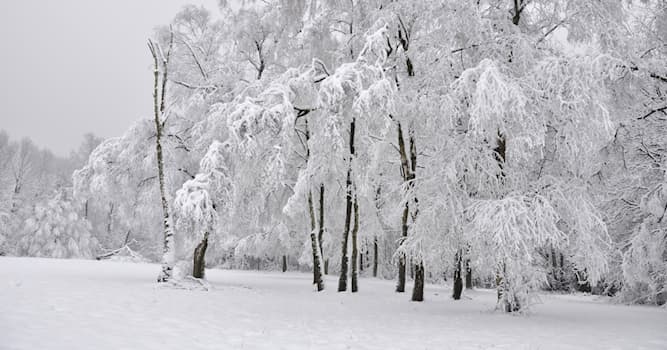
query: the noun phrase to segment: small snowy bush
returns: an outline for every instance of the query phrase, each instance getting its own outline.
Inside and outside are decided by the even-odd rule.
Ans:
[[[71,201],[66,198],[66,193],[62,190],[54,197],[44,202],[35,205],[33,214],[26,221],[21,230],[21,237],[18,243],[18,254],[31,256],[57,258],[91,258],[97,247],[97,241],[91,235],[91,227],[88,221],[78,215]]]

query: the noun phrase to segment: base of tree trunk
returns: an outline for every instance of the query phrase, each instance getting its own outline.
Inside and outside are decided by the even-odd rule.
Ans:
[[[361,265],[363,265],[363,254],[360,254],[358,247],[359,214],[359,210],[357,198],[355,195],[353,204],[354,214],[354,223],[352,231],[352,243],[351,272],[351,292],[354,293],[358,292],[358,270]]]
[[[517,312],[521,310],[521,305],[517,302],[514,303],[516,304],[512,304],[506,300],[502,300],[504,301],[500,301],[500,305],[503,311],[507,313]]]
[[[422,262],[414,266],[415,277],[413,291],[411,300],[420,302],[424,300],[424,266]]]
[[[405,292],[405,288],[406,268],[405,263],[403,258],[401,258],[400,260],[399,258],[398,275],[398,282],[396,288],[396,292],[402,293]]]
[[[194,251],[193,258],[193,271],[192,275],[196,278],[200,278],[200,279],[205,277],[205,255],[208,243],[208,233],[206,233],[203,240],[198,244]]]
[[[362,253],[359,254],[359,259],[360,263],[359,264],[359,268],[360,272],[363,272],[364,268],[364,254]],[[362,250],[363,252],[363,249]]]
[[[343,257],[342,259],[341,268],[341,273],[339,279],[338,288],[337,292],[342,292],[347,291],[347,274],[348,270],[347,261],[347,257]]]
[[[378,250],[377,237],[374,238],[373,248],[374,252],[373,263],[373,277],[377,277],[378,267]]]
[[[283,255],[282,258],[282,272],[286,272],[287,270],[287,256]]]
[[[174,269],[170,266],[163,264],[162,269],[157,279],[158,284],[159,283],[167,282],[171,279],[172,275],[172,271]]]
[[[313,258],[313,282],[317,287],[317,291],[322,291],[324,288],[324,283],[322,277],[322,271],[321,260],[319,252],[319,246],[317,242],[317,237],[313,230],[311,233],[311,246]]]
[[[455,273],[454,280],[453,290],[453,294],[452,296],[454,300],[460,300],[461,298],[463,287],[463,282],[461,278],[460,273]]]
[[[456,258],[455,265],[453,287],[453,294],[452,296],[454,300],[460,300],[463,288],[462,273],[462,266],[461,255],[460,251],[456,255],[455,260]]]

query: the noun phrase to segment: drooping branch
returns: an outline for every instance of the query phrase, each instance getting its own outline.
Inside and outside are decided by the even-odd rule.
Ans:
[[[665,111],[667,110],[667,106],[664,106],[659,108],[653,109],[651,110],[642,116],[637,118],[637,120],[642,120],[647,118],[655,113],[660,112],[667,115],[667,114]]]

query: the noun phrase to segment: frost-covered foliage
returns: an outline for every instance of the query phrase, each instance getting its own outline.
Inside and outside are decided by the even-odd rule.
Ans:
[[[222,4],[219,17],[193,5],[183,9],[170,26],[159,27],[155,40],[165,48],[174,36],[164,120],[163,148],[167,198],[173,198],[180,260],[191,261],[193,248],[205,237],[212,238],[208,261],[229,266],[275,266],[282,258],[309,267],[318,253],[335,273],[342,261],[340,234],[345,231],[348,197],[358,203],[360,267],[369,275],[371,258],[376,261],[380,276],[393,279],[402,262],[424,268],[430,280],[461,272],[461,260],[471,271],[474,282],[498,287],[500,309],[514,311],[530,306],[536,291],[543,288],[618,293],[625,302],[665,303],[667,249],[665,243],[667,84],[664,4],[658,1],[596,2],[561,0],[456,2],[452,1],[302,1],[272,0]],[[150,120],[139,120],[120,137],[103,141],[73,177],[78,209],[91,223],[94,235],[106,249],[125,245],[155,261],[160,247],[161,210],[156,178],[155,127]],[[11,186],[31,187],[33,182],[6,175],[0,166],[0,222],[15,227],[28,194],[11,194]],[[31,174],[31,167],[12,151],[15,173]],[[4,227],[0,232],[0,248],[15,245]],[[6,159],[0,136],[0,162]]]
[[[656,304],[661,305],[667,303],[667,223],[665,218],[667,209],[667,183],[663,180],[644,194],[639,203],[640,221],[631,234],[627,239],[626,245],[622,251],[622,274],[624,283],[622,293],[624,300],[631,302]]]
[[[83,144],[67,158],[56,156],[48,150],[39,148],[29,139],[11,140],[9,134],[0,130],[0,254],[30,254],[26,251],[18,248],[19,241],[22,237],[22,226],[35,215],[35,206],[39,203],[40,205],[51,199],[54,192],[59,192],[71,187],[72,183],[71,176],[73,169],[82,165],[90,152],[100,140],[91,134],[85,135]]]
[[[22,233],[17,247],[19,255],[58,258],[92,258],[98,248],[97,242],[91,234],[91,228],[89,222],[79,216],[75,207],[64,191],[62,191],[52,198],[44,202],[35,205],[34,212],[21,228]]]
[[[200,162],[200,171],[191,179],[186,181],[176,193],[174,204],[175,217],[179,233],[178,238],[179,245],[177,255],[183,260],[189,263],[192,259],[193,249],[203,241],[210,242],[215,247],[224,237],[225,231],[218,223],[219,219],[228,220],[232,188],[226,155],[229,146],[218,141],[214,141]],[[217,249],[212,249],[214,254],[220,253]]]

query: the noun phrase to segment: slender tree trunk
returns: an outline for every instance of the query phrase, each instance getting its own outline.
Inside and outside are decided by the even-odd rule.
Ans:
[[[324,271],[325,275],[328,275],[329,273],[329,260],[328,258],[324,260]]]
[[[165,57],[162,53],[162,50],[151,41],[148,44],[153,57],[154,65],[153,73],[154,77],[153,99],[154,105],[154,120],[156,131],[156,152],[159,188],[163,215],[163,226],[164,236],[162,262],[162,268],[157,280],[159,282],[168,282],[172,277],[173,266],[175,261],[173,230],[172,226],[168,199],[165,184],[164,165],[162,147],[162,137],[164,125],[161,120],[165,110],[165,106],[166,86],[168,78],[168,66],[170,54],[173,43],[173,32],[171,32],[170,45]],[[159,64],[158,55],[161,56],[163,75],[162,73],[161,92],[159,89]]]
[[[416,170],[416,148],[414,135],[412,130],[410,130],[410,158],[411,164],[408,160],[401,123],[397,122],[398,134],[399,150],[401,161],[401,170],[406,187],[406,194],[410,193],[414,186]],[[406,56],[406,67],[409,78],[415,76],[413,63],[407,53],[410,45],[411,33],[399,16],[399,23],[398,38]],[[424,270],[423,261],[419,261],[417,265],[411,268],[415,282],[412,300],[419,301],[423,300],[423,288]],[[399,270],[398,283],[396,289],[397,292],[404,292],[405,288],[405,280],[406,258],[404,253],[399,256]],[[402,235],[401,246],[408,236],[408,225],[407,221],[410,213],[409,200],[406,199],[406,202],[402,217]],[[418,212],[417,203],[417,196],[413,197],[414,205],[412,216],[412,222],[415,223]]]
[[[352,161],[355,154],[354,146],[355,124],[355,120],[353,117],[350,127],[350,136],[349,141],[350,157],[348,167],[346,182],[346,212],[342,245],[341,254],[341,266],[338,288],[338,292],[347,291],[347,284],[348,262],[347,252],[351,221],[353,196],[352,191],[353,191],[352,182]]]
[[[398,282],[396,288],[396,292],[402,293],[405,292],[406,272],[406,257],[403,253],[399,254],[398,269]],[[409,205],[406,201],[404,208],[401,222],[402,234],[402,238],[404,241],[407,237],[408,227],[407,220],[408,222]],[[403,244],[401,240],[399,247]]]
[[[409,131],[410,155],[410,170],[408,178],[408,187],[411,191],[414,189],[416,176],[417,160],[416,141],[414,135],[414,131],[411,127]],[[423,301],[424,277],[424,269],[423,260],[420,260],[416,266],[415,264],[415,272],[412,279],[415,281],[413,288],[413,294],[412,301]],[[415,223],[419,212],[417,195],[413,193],[412,196],[413,204],[411,217],[413,225]]]
[[[564,255],[561,253],[559,253],[560,260],[559,275],[559,281],[562,287],[565,282],[564,269]]]
[[[316,233],[317,224],[315,214],[312,196],[312,191],[309,190],[307,200],[311,226],[310,239],[311,237],[311,246],[313,257],[313,282],[317,287],[317,291],[322,291],[324,288],[324,282],[322,276],[322,268],[321,263],[322,259],[321,250],[321,245],[318,241],[318,233]],[[306,136],[306,144],[308,143],[310,136],[308,124],[308,120],[305,118]],[[310,151],[307,145],[307,162],[310,156]],[[300,112],[303,117],[307,112]]]
[[[317,238],[316,229],[316,224],[312,198],[312,194],[309,190],[308,197],[308,203],[310,215],[311,223],[311,231],[310,235],[311,241],[311,245],[313,257],[313,282],[317,287],[317,291],[322,291],[324,288],[324,283],[322,278],[321,269],[321,257],[319,251],[319,246]]]
[[[263,43],[259,41],[255,40],[254,42],[257,52],[259,64],[255,66],[257,73],[256,80],[260,80],[264,71],[266,66],[264,56]]]
[[[514,25],[518,25],[520,21],[521,15],[523,8],[523,0],[513,0],[514,8],[513,16],[512,18],[512,22]]]
[[[554,247],[552,245],[550,250],[551,264],[551,274],[552,280],[551,278],[552,287],[551,285],[552,290],[557,290],[559,287],[560,283],[559,279],[558,270],[557,255]]]
[[[510,293],[510,289],[508,286],[508,281],[506,280],[507,272],[507,268],[505,263],[502,264],[502,269],[497,272],[496,276],[496,280],[498,300],[498,307],[502,308],[503,311],[508,312],[515,312],[520,310],[521,306],[518,299],[513,295],[514,302],[512,304],[509,297],[507,293]]]
[[[509,303],[505,299],[505,290],[504,272],[505,266],[503,263],[503,271],[498,271],[496,274],[497,299],[498,307],[502,307],[502,308],[506,313],[511,311]]]
[[[471,263],[470,259],[466,259],[466,268],[465,287],[467,289],[471,289],[473,288],[472,279],[472,274]]]
[[[413,291],[411,300],[420,302],[424,300],[424,266],[422,261],[415,265],[415,274]]]
[[[455,256],[455,263],[453,293],[453,300],[460,300],[463,289],[462,272],[462,253],[460,249]]]
[[[377,236],[374,236],[373,248],[374,252],[373,257],[373,277],[377,277],[378,267],[378,251]]]
[[[350,126],[350,157],[347,172],[347,178],[345,181],[345,227],[343,233],[343,242],[341,248],[340,273],[340,277],[338,280],[338,291],[343,292],[347,290],[347,272],[348,266],[347,251],[347,247],[350,234],[350,222],[352,218],[352,160],[354,156],[354,146],[355,120],[353,117]]]
[[[324,228],[325,230],[324,221],[324,200],[325,188],[324,184],[320,184],[319,203],[319,224],[318,239],[320,254],[321,259],[324,259],[323,240]],[[325,270],[329,265],[325,262]],[[328,261],[328,259],[325,260]]]
[[[410,155],[410,159],[408,159],[408,152],[406,149],[401,123],[397,122],[398,132],[398,137],[399,151],[401,162],[401,171],[405,185],[406,195],[410,195],[414,186],[415,174],[417,157],[414,137],[411,130],[409,139]],[[405,292],[406,263],[406,258],[405,254],[399,254],[398,273],[398,283],[396,288],[396,292]],[[401,220],[401,231],[402,235],[399,250],[408,235],[408,220],[410,216],[410,200],[406,199]],[[414,204],[413,212],[411,216],[414,223],[418,213],[417,206],[418,202],[417,198],[413,196],[412,200]],[[412,270],[411,272],[414,280],[414,274]]]
[[[352,208],[352,202],[350,192],[346,196],[346,215],[344,227],[343,239],[341,249],[341,261],[340,274],[338,288],[338,292],[347,291],[347,282],[348,262],[347,251],[350,228],[350,220]],[[348,192],[351,191],[351,176],[350,171],[348,168],[347,180]]]
[[[193,258],[193,277],[201,279],[205,277],[205,255],[208,244],[208,239],[209,233],[205,232],[203,240],[198,244],[194,251]]]
[[[364,267],[364,251],[363,246],[361,250],[359,253],[359,269],[360,273],[363,273]]]
[[[282,272],[286,272],[287,270],[287,257],[288,256],[284,255],[282,257]]]
[[[503,308],[504,311],[508,312],[512,312],[512,306],[509,301],[507,294],[509,289],[507,285],[509,283],[506,279],[506,265],[503,261],[502,268],[496,275],[496,280],[498,300],[499,306]],[[505,172],[504,170],[506,157],[506,138],[498,131],[497,143],[494,151],[496,154],[496,159],[500,170],[499,179],[504,182]]]
[[[357,260],[358,252],[357,241],[359,225],[359,214],[358,201],[356,196],[355,196],[353,205],[354,209],[354,225],[352,231],[352,256],[351,263],[352,267],[351,280],[351,291],[354,293],[358,291],[358,265]]]
[[[131,232],[131,229],[130,229],[126,232],[126,236],[124,240],[123,246],[124,246],[128,245]]]

